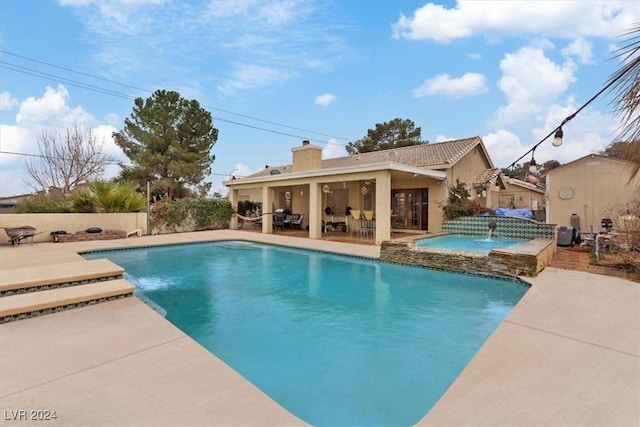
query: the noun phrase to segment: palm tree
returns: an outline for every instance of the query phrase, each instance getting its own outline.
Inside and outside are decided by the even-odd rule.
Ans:
[[[129,181],[113,182],[99,182],[88,183],[88,189],[79,190],[71,194],[71,199],[77,212],[95,212],[114,213],[144,211],[146,207],[146,197],[137,192],[137,184]]]
[[[640,125],[640,22],[622,36],[626,37],[625,45],[615,52],[615,57],[621,61],[620,67],[610,78],[607,85],[611,85],[611,91],[615,93],[613,103],[616,107],[615,112],[620,116],[621,122],[620,132],[617,141],[627,141],[628,149],[619,153],[621,158],[632,162],[630,181],[634,179],[640,172]]]

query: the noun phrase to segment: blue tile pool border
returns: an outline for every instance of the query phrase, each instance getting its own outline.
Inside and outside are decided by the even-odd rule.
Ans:
[[[470,271],[457,270],[399,262],[372,257],[349,254],[320,249],[303,248],[267,242],[258,242],[246,239],[228,238],[229,239],[210,240],[194,242],[171,243],[130,247],[126,247],[98,249],[94,249],[78,252],[79,255],[88,254],[93,254],[107,252],[114,252],[132,250],[173,247],[192,245],[203,245],[221,242],[242,242],[298,250],[306,252],[321,253],[331,255],[337,255],[350,258],[376,262],[380,263],[422,268],[430,270],[447,272],[461,274],[478,277],[488,277],[502,281],[506,281],[529,288],[531,285],[518,277],[508,277],[488,274]]]

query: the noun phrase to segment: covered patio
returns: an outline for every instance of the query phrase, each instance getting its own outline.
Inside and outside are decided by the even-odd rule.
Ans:
[[[277,169],[270,170],[269,175],[232,180],[223,183],[229,187],[229,201],[236,210],[240,200],[259,201],[262,205],[260,231],[266,234],[277,232],[282,228],[275,220],[279,220],[278,214],[304,215],[304,220],[300,230],[308,231],[307,238],[322,239],[328,232],[339,231],[350,234],[350,238],[372,239],[376,245],[391,238],[392,230],[426,232],[430,223],[439,225],[441,221],[441,212],[437,204],[429,205],[429,197],[439,200],[446,194],[445,172],[410,166],[392,162],[385,162],[353,167],[282,172]],[[240,217],[233,216],[230,229],[238,229]],[[242,217],[245,212],[238,212]]]

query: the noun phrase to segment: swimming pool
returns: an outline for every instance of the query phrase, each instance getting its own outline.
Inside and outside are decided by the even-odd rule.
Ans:
[[[524,239],[520,239],[472,236],[455,234],[446,235],[424,238],[416,240],[416,245],[421,248],[443,249],[487,254],[494,249],[501,249],[512,248],[527,242],[530,240]]]
[[[238,241],[108,251],[83,254],[88,259],[107,258],[125,268],[127,277],[136,285],[138,294],[166,312],[166,318],[298,417],[314,425],[414,425],[433,406],[483,343],[528,289],[522,282],[403,266],[366,259]]]

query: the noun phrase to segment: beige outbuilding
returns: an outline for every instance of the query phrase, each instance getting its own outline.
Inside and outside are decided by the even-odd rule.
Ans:
[[[547,174],[546,184],[547,188],[547,215],[546,222],[561,225],[570,225],[572,215],[576,215],[579,219],[580,228],[582,232],[598,232],[602,230],[601,224],[603,219],[617,220],[611,215],[624,215],[625,211],[619,212],[621,207],[640,202],[640,175],[636,176],[634,180],[630,180],[632,164],[615,158],[599,155],[591,154],[551,170]]]

